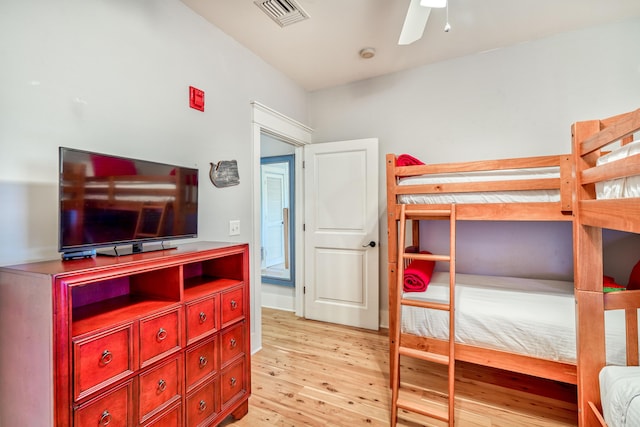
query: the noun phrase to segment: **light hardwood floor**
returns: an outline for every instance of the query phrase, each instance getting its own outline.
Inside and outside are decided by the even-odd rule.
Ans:
[[[252,395],[249,401],[249,413],[239,421],[226,420],[223,425],[228,427],[259,426],[389,426],[390,402],[387,329],[377,332],[302,319],[289,312],[263,308],[263,349],[252,356]],[[543,380],[519,377],[509,373],[458,363],[456,379],[456,426],[577,426],[575,387]],[[446,390],[446,368],[425,362],[402,359],[401,379],[413,398],[433,401],[437,405],[444,401],[437,392]],[[440,426],[445,424],[401,411],[398,427]],[[530,390],[544,395],[532,394]]]

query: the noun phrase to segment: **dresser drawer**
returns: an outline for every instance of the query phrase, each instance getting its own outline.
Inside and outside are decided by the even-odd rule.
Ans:
[[[181,348],[181,306],[174,309],[154,316],[147,317],[140,320],[140,367],[142,368]]]
[[[246,392],[245,379],[245,357],[222,371],[221,378],[221,397],[223,406],[238,396],[243,394]]]
[[[181,356],[172,359],[139,375],[139,403],[138,412],[141,423],[145,422],[152,416],[176,401],[180,401],[182,394],[182,354]]]
[[[186,311],[187,346],[188,345],[205,336],[214,332],[218,329],[218,297],[214,295],[206,299],[187,304]]]
[[[222,327],[224,327],[228,324],[244,316],[244,287],[239,287],[223,292],[221,295]]]
[[[142,424],[143,427],[183,427],[182,405],[180,402],[176,405],[174,405],[168,409]]]
[[[221,364],[223,366],[239,355],[245,352],[245,330],[245,323],[242,322],[237,325],[233,326],[229,329],[224,331],[221,336]]]
[[[202,344],[198,344],[186,351],[186,375],[187,391],[190,391],[192,387],[210,375],[216,372],[218,353],[218,336],[216,335]]]
[[[199,425],[208,418],[214,416],[219,410],[217,405],[219,401],[219,391],[217,378],[214,379],[206,383],[202,386],[188,395],[186,401],[186,425],[190,427]]]
[[[73,340],[74,374],[74,399],[78,400],[84,397],[100,388],[112,383],[132,373],[135,369],[133,346],[133,323],[112,329],[80,339]]]
[[[77,408],[74,412],[74,427],[127,427],[134,424],[134,420],[132,407],[133,397],[133,379],[118,387],[107,392]]]

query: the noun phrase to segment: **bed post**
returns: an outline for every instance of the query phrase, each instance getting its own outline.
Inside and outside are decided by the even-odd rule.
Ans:
[[[390,373],[394,372],[395,366],[393,366],[393,356],[396,343],[394,341],[394,331],[397,326],[398,318],[395,308],[397,296],[397,292],[395,287],[397,282],[397,256],[398,234],[397,225],[395,188],[397,183],[395,173],[395,154],[386,154],[386,161],[387,206],[387,214],[388,226],[387,230],[388,238],[388,305],[389,327],[389,353]],[[390,375],[390,387],[392,379]]]
[[[579,427],[600,426],[599,422],[589,407],[589,402],[593,402],[600,410],[600,399],[598,379],[599,371],[606,363],[604,317],[602,249],[602,228],[583,225],[580,216],[580,200],[595,198],[592,188],[586,188],[581,185],[581,174],[589,162],[595,162],[596,152],[582,157],[581,144],[586,138],[600,130],[600,121],[578,122],[572,126],[572,148],[575,171],[574,198],[573,203],[574,220],[573,224],[574,238],[574,282],[576,306],[576,342],[577,362],[578,416]]]

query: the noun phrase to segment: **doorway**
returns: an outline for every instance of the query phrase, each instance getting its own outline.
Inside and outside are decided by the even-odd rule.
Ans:
[[[297,316],[304,317],[304,294],[303,290],[304,276],[303,252],[304,248],[303,217],[303,185],[295,185],[295,205],[292,210],[296,219],[294,237],[293,252],[298,264],[294,274],[294,288],[261,283],[261,256],[260,252],[261,232],[261,193],[260,158],[281,154],[267,151],[267,146],[263,147],[263,141],[269,139],[275,140],[288,145],[293,148],[295,169],[294,176],[295,182],[299,183],[303,182],[302,171],[303,147],[311,142],[312,129],[276,111],[253,100],[252,105],[252,142],[253,164],[252,184],[253,200],[252,206],[253,232],[251,243],[251,313],[252,325],[251,338],[253,351],[259,349],[262,343],[261,332],[261,306],[272,306],[271,302],[275,299],[282,299],[282,293],[286,293],[286,297],[292,301],[291,306]]]
[[[261,267],[262,283],[285,286],[293,288],[295,284],[295,270],[296,264],[294,247],[295,237],[295,216],[292,208],[295,204],[294,154],[280,156],[262,157],[261,162]]]
[[[253,229],[251,244],[251,310],[252,322],[251,339],[253,352],[261,347],[262,339],[261,306],[270,306],[268,299],[272,296],[269,287],[281,290],[292,290],[293,309],[297,317],[305,317],[305,294],[304,290],[305,278],[305,241],[303,228],[305,219],[304,206],[304,185],[296,185],[295,192],[295,218],[300,220],[295,221],[295,234],[294,251],[298,264],[295,273],[294,288],[264,284],[261,280],[261,256],[260,252],[261,232],[261,193],[260,158],[268,155],[262,148],[262,140],[266,135],[292,146],[295,154],[295,183],[304,183],[303,172],[303,148],[311,144],[312,129],[284,115],[253,100],[252,104],[252,150],[253,156],[252,171],[252,182],[253,200],[252,207]],[[377,218],[378,214],[372,215]]]

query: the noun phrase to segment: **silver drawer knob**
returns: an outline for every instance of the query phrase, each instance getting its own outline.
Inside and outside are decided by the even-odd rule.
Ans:
[[[199,403],[199,407],[198,408],[200,412],[202,412],[206,410],[207,406],[206,402],[203,400],[202,399]]]
[[[205,322],[207,318],[207,317],[206,313],[202,312],[200,312],[199,315],[199,319],[201,324]]]
[[[106,365],[107,365],[112,361],[113,357],[112,353],[108,350],[104,350],[101,356],[100,361],[103,366]]]
[[[166,339],[168,334],[166,330],[162,328],[160,328],[157,333],[156,337],[158,341],[162,341]]]
[[[205,356],[200,356],[199,361],[199,367],[201,368],[203,368],[207,365],[208,361],[207,357]]]
[[[165,380],[164,379],[160,379],[158,383],[158,388],[159,392],[163,392],[166,390],[167,384]]]
[[[109,425],[111,421],[111,417],[110,413],[106,410],[102,413],[100,420],[99,421],[99,425],[102,426],[107,426]]]

